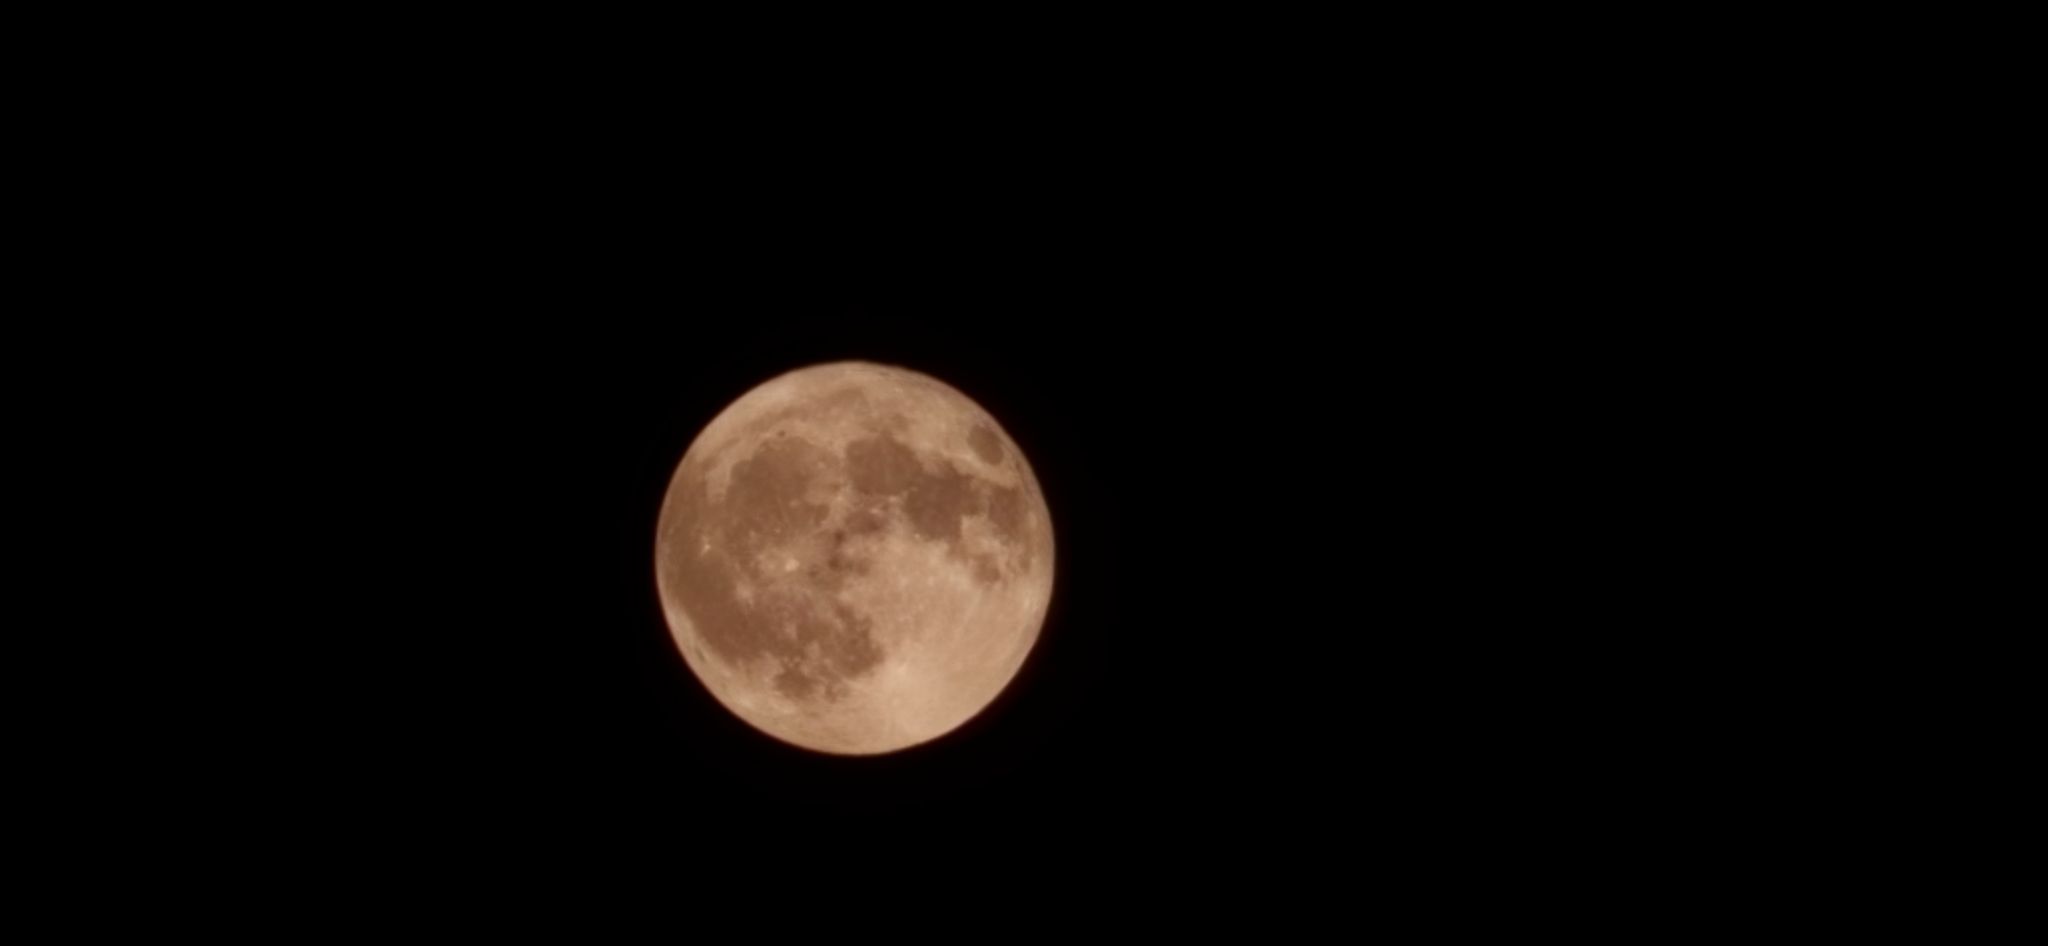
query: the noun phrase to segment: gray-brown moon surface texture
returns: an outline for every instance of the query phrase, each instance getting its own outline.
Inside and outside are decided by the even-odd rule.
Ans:
[[[688,666],[724,706],[760,731],[806,749],[849,755],[886,753],[923,743],[955,729],[986,708],[1014,677],[1040,634],[1052,594],[1054,545],[1048,508],[1029,464],[996,419],[959,391],[920,373],[876,364],[851,362],[805,367],[764,382],[727,407],[694,440],[674,473],[660,513],[656,546],[657,583],[668,626]]]

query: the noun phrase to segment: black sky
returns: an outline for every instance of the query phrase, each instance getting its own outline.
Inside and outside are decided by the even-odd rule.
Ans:
[[[229,849],[259,873],[313,863],[459,879],[489,869],[666,863],[839,876],[877,858],[979,880],[937,852],[1054,853],[1051,863],[1114,877],[1121,845],[1152,866],[1229,860],[1253,874],[1317,848],[1427,881],[1432,866],[1480,864],[1539,879],[1598,834],[1615,875],[1631,874],[1630,843],[1679,852],[1765,805],[1841,726],[1810,680],[1837,677],[1835,639],[1796,643],[1833,605],[1773,606],[1850,545],[1882,550],[1890,521],[1850,495],[1868,472],[1817,461],[1924,405],[1868,400],[1908,360],[1859,350],[1872,333],[1814,257],[1836,250],[1812,168],[1784,171],[1785,140],[1717,132],[1664,86],[1592,66],[1555,89],[1512,62],[1495,77],[1452,56],[1367,57],[1363,79],[1313,76],[1360,57],[1283,52],[1290,89],[1256,90],[1234,64],[1198,87],[1131,62],[1143,86],[1113,95],[1083,82],[1076,109],[1037,103],[1035,66],[1004,96],[1058,129],[1043,134],[976,89],[918,77],[961,100],[890,119],[862,92],[806,82],[767,108],[728,87],[771,80],[656,53],[627,56],[607,37],[579,89],[546,47],[503,46],[522,69],[450,68],[450,89],[405,80],[366,100],[366,76],[385,67],[356,53],[302,85],[223,67],[216,88],[185,92],[168,71],[113,82],[103,107],[59,108],[71,130],[37,137],[60,174],[23,178],[55,210],[33,226],[22,266],[50,284],[8,338],[25,509],[61,522],[20,582],[81,573],[11,639],[80,650],[75,683],[31,655],[9,662],[54,762],[22,767],[84,813],[24,807],[38,825],[93,825],[178,870]],[[994,412],[1034,464],[1054,517],[1059,569],[1043,639],[1016,682],[985,715],[936,743],[879,759],[812,756],[758,734],[717,705],[674,653],[655,595],[653,529],[669,474],[703,424],[761,380],[837,358],[898,364],[945,380]],[[1815,723],[1782,731],[1772,699],[1821,707]],[[1889,286],[1871,256],[1842,285]]]
[[[1009,271],[1000,276],[801,283],[766,271],[621,283],[576,266],[485,297],[507,313],[458,329],[344,323],[299,366],[276,352],[262,369],[298,395],[256,490],[279,516],[255,552],[277,576],[275,613],[310,620],[256,689],[288,709],[237,720],[287,759],[299,791],[344,793],[343,822],[428,826],[497,845],[620,833],[648,839],[892,829],[941,838],[969,828],[1033,838],[1106,825],[1168,837],[1276,836],[1344,829],[1414,807],[1426,822],[1517,779],[1522,800],[1584,735],[1564,729],[1585,709],[1560,675],[1586,647],[1586,575],[1569,564],[1587,549],[1570,497],[1603,472],[1573,461],[1575,379],[1539,361],[1569,340],[1435,309],[1427,286],[1405,285],[1385,298],[1297,292],[1281,268],[1262,266],[1197,282],[1165,282],[1134,271]],[[808,755],[756,733],[718,706],[675,654],[659,612],[652,571],[654,521],[672,469],[701,426],[752,385],[796,366],[851,357],[907,366],[955,384],[998,416],[1035,465],[1054,516],[1060,568],[1041,646],[993,709],[947,738],[896,756],[854,760]]]
[[[1660,652],[1610,673],[1658,617],[1661,560],[1638,554],[1682,505],[1656,485],[1686,459],[1656,439],[1686,405],[1663,379],[1691,365],[1681,337],[1606,319],[1633,284],[1566,267],[1556,255],[1492,253],[1432,213],[1398,218],[1366,237],[1267,228],[1248,210],[1216,221],[1155,214],[1147,228],[1055,225],[1046,216],[996,242],[933,217],[915,240],[843,228],[784,231],[772,211],[728,230],[663,230],[649,217],[476,202],[406,211],[407,227],[341,227],[322,242],[251,248],[223,273],[173,266],[142,276],[163,297],[214,300],[223,311],[296,313],[280,322],[156,324],[101,342],[112,375],[163,380],[124,409],[139,438],[121,448],[169,465],[154,486],[179,502],[134,507],[165,533],[191,537],[209,580],[134,599],[217,630],[157,639],[165,658],[203,669],[166,704],[199,713],[136,723],[146,765],[230,774],[234,791],[194,790],[301,830],[482,851],[597,842],[881,831],[930,841],[980,831],[1038,840],[1119,832],[1185,842],[1556,828],[1531,810],[1607,797],[1612,767],[1655,740],[1624,709],[1681,674]],[[654,523],[672,469],[702,426],[753,385],[792,368],[844,358],[900,365],[946,380],[995,413],[1035,465],[1054,518],[1060,570],[1040,647],[992,710],[939,742],[880,759],[814,757],[759,735],[715,704],[674,652],[655,598]],[[133,494],[116,465],[105,496]]]

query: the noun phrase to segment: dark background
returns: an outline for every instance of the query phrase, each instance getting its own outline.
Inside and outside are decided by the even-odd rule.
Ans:
[[[1421,37],[1381,30],[1368,51],[1268,43],[1264,59],[1167,39],[1199,69],[1113,56],[1120,77],[1044,95],[1059,55],[982,84],[905,66],[896,91],[778,73],[766,56],[731,70],[648,29],[638,54],[608,31],[579,63],[557,44],[422,37],[420,79],[365,51],[323,61],[283,34],[253,45],[262,65],[141,34],[171,65],[39,72],[23,193],[43,204],[16,265],[32,282],[6,348],[19,519],[54,519],[51,534],[22,537],[21,588],[56,600],[10,627],[9,685],[25,697],[17,783],[52,791],[18,808],[25,823],[90,876],[139,863],[148,889],[225,861],[277,888],[340,891],[318,923],[394,876],[435,894],[488,878],[680,866],[762,888],[980,883],[991,859],[1041,872],[1020,910],[1067,900],[1075,875],[1151,886],[1164,873],[1334,877],[1340,907],[1401,877],[1474,915],[1502,888],[1607,899],[1705,851],[1736,854],[1738,884],[1778,864],[1788,892],[1808,889],[1783,843],[1864,790],[1809,778],[1859,733],[1882,746],[1903,729],[1858,720],[1878,702],[1830,693],[1843,680],[1936,702],[1909,674],[1857,669],[1872,642],[1845,602],[1888,616],[1915,584],[1874,568],[1902,542],[1894,498],[1941,491],[1880,478],[1929,453],[1894,433],[1906,418],[1942,430],[1969,414],[1927,406],[1947,382],[1916,364],[1930,302],[1888,327],[1867,316],[1919,267],[1892,265],[1899,213],[1865,144],[1831,147],[1833,92],[1730,88],[1722,44],[1699,60],[1650,37],[1585,56],[1499,22]],[[758,736],[711,701],[668,644],[651,581],[653,524],[668,475],[698,429],[736,396],[778,372],[832,358],[869,358],[935,374],[989,406],[1026,450],[1048,492],[1060,546],[1054,610],[1030,665],[991,711],[945,740],[885,759],[816,758]],[[142,914],[94,883],[88,915]],[[487,47],[507,66],[475,67],[450,52]],[[273,901],[216,883],[236,907]]]
[[[1599,221],[1427,151],[1383,162],[1369,181],[1332,167],[1260,165],[1227,194],[1201,195],[1203,175],[1144,158],[978,192],[1000,198],[896,207],[880,181],[810,178],[794,159],[727,176],[747,155],[683,176],[615,141],[616,165],[570,160],[533,190],[527,170],[466,152],[325,176],[274,163],[223,205],[180,191],[122,238],[175,251],[107,279],[218,318],[160,319],[105,332],[84,351],[124,388],[116,446],[151,475],[112,463],[97,488],[115,519],[87,540],[154,564],[199,571],[123,599],[152,650],[104,665],[156,678],[166,712],[125,718],[140,772],[184,774],[161,821],[180,823],[183,800],[298,848],[305,837],[484,862],[536,851],[820,849],[831,838],[916,848],[996,835],[1026,845],[1124,837],[1154,852],[1227,843],[1376,843],[1442,856],[1523,833],[1548,836],[1635,805],[1681,775],[1660,752],[1686,723],[1658,699],[1686,681],[1710,603],[1667,550],[1715,512],[1716,494],[1674,484],[1726,460],[1682,438],[1713,388],[1691,384],[1723,323],[1694,320],[1711,294],[1632,234],[1627,207]],[[672,648],[652,582],[653,527],[670,474],[701,426],[756,383],[805,364],[852,358],[902,365],[954,384],[997,416],[1033,462],[1054,515],[1059,564],[1052,613],[1025,671],[989,712],[932,745],[877,759],[812,756],[756,733],[714,703]],[[926,196],[949,192],[944,164],[916,169]],[[176,542],[124,545],[138,521]]]
[[[1296,284],[1274,268],[1220,269],[1193,283],[1166,285],[1133,273],[948,273],[935,269],[792,290],[774,274],[728,273],[654,286],[607,283],[576,267],[488,296],[527,318],[481,321],[474,330],[410,336],[401,325],[335,337],[312,373],[291,379],[293,424],[271,476],[251,479],[276,504],[277,610],[319,631],[277,630],[270,662],[239,655],[267,698],[226,710],[263,750],[237,760],[265,773],[261,804],[317,808],[322,831],[447,842],[462,854],[706,842],[762,852],[847,838],[916,846],[998,836],[1026,846],[1109,836],[1187,846],[1369,837],[1436,848],[1445,836],[1559,830],[1553,804],[1583,805],[1617,788],[1602,780],[1644,735],[1618,715],[1617,688],[1656,687],[1653,664],[1625,682],[1606,676],[1630,640],[1609,626],[1632,597],[1615,586],[1629,542],[1574,497],[1626,488],[1583,414],[1606,396],[1557,356],[1572,340],[1435,311],[1428,287],[1390,279],[1380,297]],[[757,733],[719,706],[675,653],[658,607],[652,567],[654,521],[673,468],[701,426],[752,385],[797,366],[850,357],[905,366],[951,382],[996,414],[1035,465],[1054,516],[1060,568],[1042,641],[1014,685],[984,714],[944,739],[896,755],[849,759],[808,754]]]

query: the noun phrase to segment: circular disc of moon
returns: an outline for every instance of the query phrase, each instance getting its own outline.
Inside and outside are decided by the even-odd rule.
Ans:
[[[1015,676],[1039,635],[1052,596],[1053,546],[1050,516],[1034,472],[996,419],[959,391],[921,373],[852,361],[804,368],[766,381],[727,407],[695,438],[673,475],[661,510],[656,541],[657,583],[668,626],[689,667],[723,705],[760,731],[806,749],[849,755],[886,753],[929,741],[957,728],[985,708]]]

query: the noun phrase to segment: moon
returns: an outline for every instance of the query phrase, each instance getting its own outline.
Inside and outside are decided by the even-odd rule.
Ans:
[[[1040,634],[1053,591],[1054,551],[1050,512],[1030,464],[996,419],[961,392],[929,375],[861,361],[804,367],[764,382],[735,400],[694,439],[672,476],[659,516],[655,554],[657,584],[668,628],[688,666],[722,705],[759,731],[804,749],[840,755],[873,755],[900,750],[946,735],[985,709],[1014,678]]]

